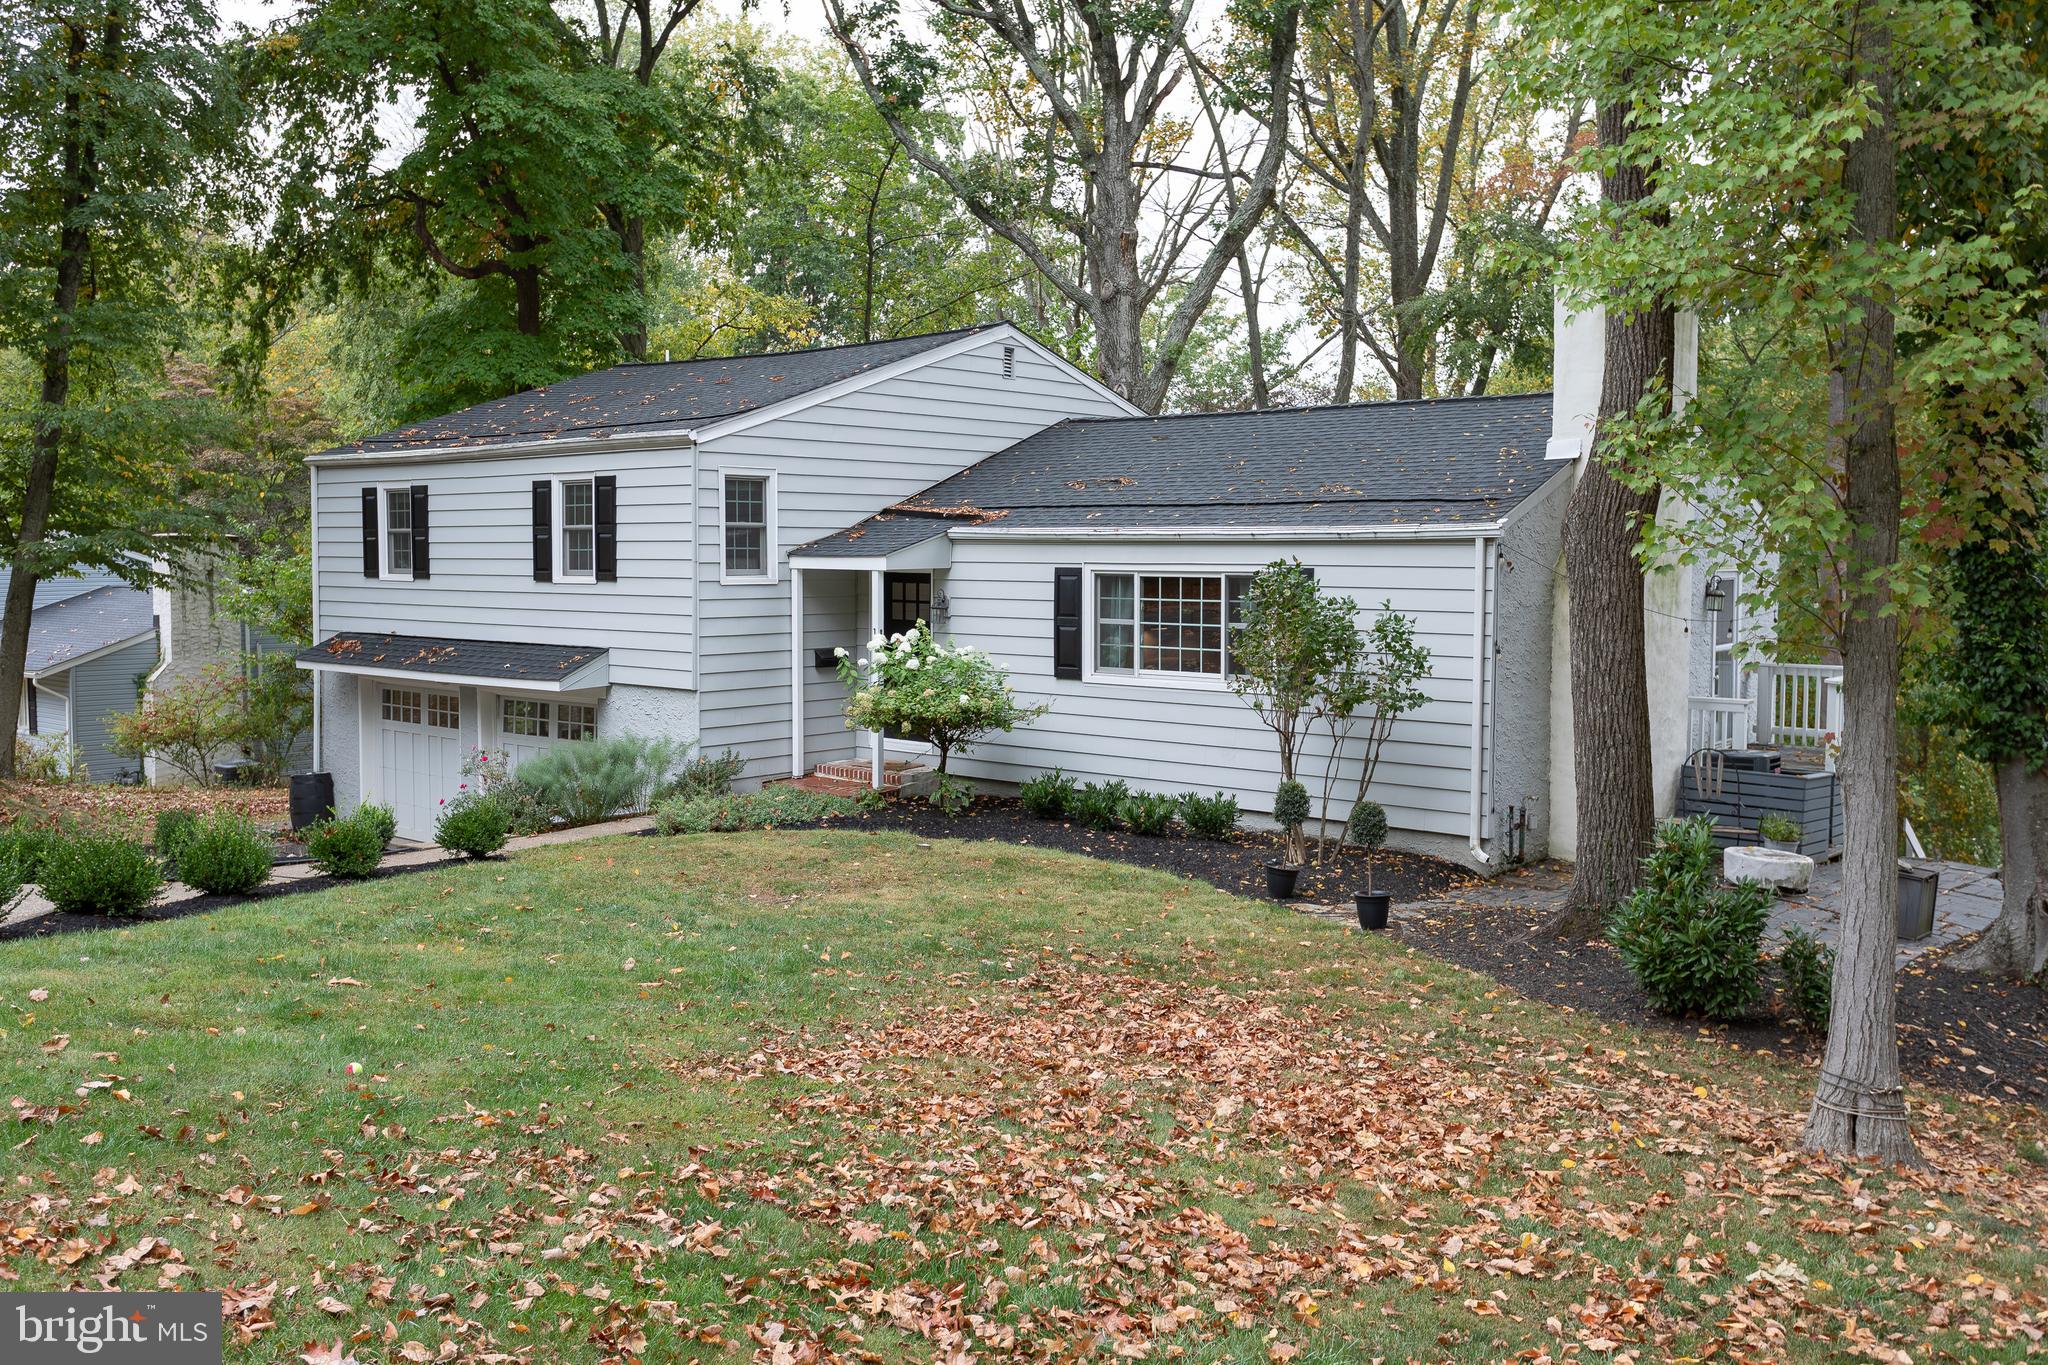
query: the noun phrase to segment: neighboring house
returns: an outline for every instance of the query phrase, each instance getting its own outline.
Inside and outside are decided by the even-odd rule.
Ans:
[[[1497,867],[1511,827],[1527,855],[1569,851],[1570,749],[1559,566],[1563,510],[1599,395],[1599,329],[1574,323],[1559,345],[1560,405],[1541,394],[1148,418],[1010,325],[779,355],[614,367],[313,456],[315,641],[299,660],[318,676],[315,765],[334,773],[338,803],[391,802],[403,834],[430,838],[438,804],[458,789],[463,759],[479,746],[521,758],[600,735],[658,732],[741,753],[751,783],[855,761],[880,781],[886,759],[923,749],[846,729],[830,651],[922,620],[1008,665],[1019,694],[1050,706],[1036,724],[976,746],[957,770],[990,784],[1014,784],[1047,767],[1159,791],[1229,791],[1251,813],[1269,812],[1278,766],[1272,736],[1228,687],[1227,622],[1248,577],[1274,559],[1298,558],[1328,591],[1412,615],[1434,661],[1426,705],[1397,725],[1372,789],[1405,844]],[[1668,809],[1688,742],[1691,645],[1656,636],[1651,657],[1661,799]],[[1679,631],[1709,629],[1694,569],[1659,573],[1660,617]],[[1303,767],[1319,778],[1326,753],[1315,737]],[[1345,756],[1336,791],[1349,792],[1357,758]]]
[[[288,651],[293,647],[269,633],[237,621],[221,610],[221,588],[213,568],[201,565],[174,583],[162,583],[151,590],[153,609],[160,626],[160,655],[146,682],[151,693],[214,674],[240,672],[246,657]],[[192,776],[152,755],[143,761],[144,776],[153,785],[173,785],[192,781]],[[224,745],[211,756],[214,763],[232,762],[245,756],[239,746]],[[291,767],[303,767],[312,760],[309,736],[291,757]]]
[[[134,762],[110,752],[108,718],[134,710],[145,678],[157,659],[157,634],[150,593],[130,587],[105,570],[90,570],[76,576],[46,578],[37,584],[29,636],[22,704],[16,734],[35,747],[68,745],[75,760],[94,781],[109,781],[134,770]],[[0,594],[9,575],[0,569]]]

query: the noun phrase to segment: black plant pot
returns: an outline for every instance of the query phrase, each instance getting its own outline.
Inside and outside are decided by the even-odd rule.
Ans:
[[[1297,865],[1277,863],[1265,863],[1269,897],[1276,900],[1288,900],[1294,897],[1298,878],[1302,869]]]
[[[1358,893],[1355,897],[1359,924],[1362,931],[1384,931],[1389,921],[1390,893]]]

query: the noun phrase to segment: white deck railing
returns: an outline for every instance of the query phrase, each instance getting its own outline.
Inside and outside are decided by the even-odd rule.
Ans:
[[[1688,697],[1689,734],[1688,752],[1704,749],[1727,750],[1747,747],[1756,728],[1752,699],[1711,696]]]
[[[1759,747],[1822,749],[1830,739],[1839,740],[1842,727],[1841,683],[1843,670],[1839,665],[1765,663],[1756,667],[1756,708],[1755,741]]]

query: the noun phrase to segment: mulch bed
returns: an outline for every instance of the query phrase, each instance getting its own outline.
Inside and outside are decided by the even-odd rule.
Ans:
[[[1245,895],[1263,898],[1266,894],[1265,863],[1280,857],[1281,840],[1278,834],[1238,830],[1229,841],[1207,841],[1182,834],[1155,836],[1098,831],[1069,822],[1042,821],[1029,815],[1015,799],[979,798],[969,811],[949,816],[921,800],[893,800],[879,808],[831,818],[831,828],[873,827],[907,831],[927,837],[988,840],[1053,849],[1159,869]],[[1373,885],[1397,902],[1436,896],[1475,879],[1453,863],[1432,856],[1382,849],[1373,860]],[[1297,881],[1297,899],[1343,902],[1366,887],[1364,854],[1349,848],[1317,868],[1312,859]]]
[[[54,911],[0,928],[0,942],[76,933],[103,931],[184,918],[234,906],[420,872],[443,871],[461,859],[449,859],[435,862],[380,867],[367,878],[346,879],[320,875],[287,881],[267,883],[244,895],[204,895],[152,906],[133,916],[114,916]]]
[[[1544,931],[1549,909],[1450,902],[1396,923],[1400,938],[1423,951],[1488,976],[1533,999],[1633,1025],[1669,1028],[1717,1037],[1737,1046],[1818,1063],[1821,1041],[1780,1018],[1765,1017],[1729,1024],[1675,1019],[1652,1010],[1617,953],[1606,944],[1564,942]],[[1916,958],[1901,973],[1897,1006],[1901,1063],[1909,1077],[1930,1085],[2007,1100],[2048,1102],[2048,992],[2036,985],[1999,981],[1947,965],[1960,943]]]

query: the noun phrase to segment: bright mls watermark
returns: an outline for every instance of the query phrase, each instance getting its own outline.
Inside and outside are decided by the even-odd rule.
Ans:
[[[0,1293],[0,1360],[9,1365],[69,1365],[88,1360],[104,1365],[219,1365],[222,1359],[221,1327],[222,1299],[218,1292],[100,1293],[47,1293]]]

